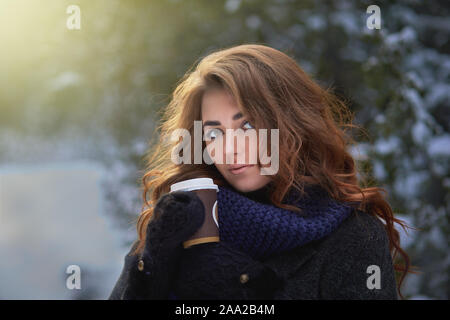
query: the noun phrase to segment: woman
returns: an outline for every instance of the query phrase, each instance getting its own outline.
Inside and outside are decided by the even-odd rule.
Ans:
[[[203,58],[194,70],[188,72],[175,90],[162,118],[159,141],[149,153],[147,171],[144,176],[144,207],[137,223],[138,238],[125,258],[124,269],[109,299],[397,299],[401,283],[409,268],[409,256],[400,248],[398,232],[394,228],[394,223],[404,224],[394,217],[392,210],[377,187],[360,188],[354,161],[347,149],[352,141],[342,129],[353,125],[344,123],[348,111],[344,103],[329,91],[321,88],[286,54],[264,45],[248,44],[215,52]],[[185,249],[181,246],[204,222],[203,204],[193,192],[168,192],[172,183],[199,177],[211,177],[219,187],[218,197],[220,242],[204,243]],[[174,161],[174,150],[178,150],[180,139],[170,139],[175,129],[184,128],[190,133],[191,145],[195,145],[194,121],[202,121],[202,151],[206,149],[207,163],[194,162],[196,147],[182,150],[185,162]],[[270,150],[270,161],[250,162],[252,142],[238,146],[234,139],[226,139],[230,129],[241,132],[266,130],[280,138],[264,145],[265,140],[258,136],[256,151]],[[404,258],[404,264],[392,265],[398,252]],[[395,270],[404,271],[397,286],[395,278]],[[220,159],[242,160],[237,165]],[[147,195],[151,190],[151,200],[147,202]]]

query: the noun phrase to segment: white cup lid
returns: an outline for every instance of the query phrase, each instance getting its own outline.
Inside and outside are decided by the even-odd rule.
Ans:
[[[213,179],[209,178],[193,178],[195,179],[190,179],[179,182],[172,184],[170,188],[170,192],[179,191],[189,191],[203,189],[214,189],[218,192],[218,187],[215,183],[214,185]]]

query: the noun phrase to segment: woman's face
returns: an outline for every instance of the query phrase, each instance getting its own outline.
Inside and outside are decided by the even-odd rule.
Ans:
[[[256,144],[251,150],[256,150],[259,155],[258,143],[249,139],[245,139],[244,147],[237,143],[236,139],[227,143],[227,129],[231,129],[235,130],[239,128],[244,130],[253,128],[252,124],[248,122],[246,118],[240,111],[232,97],[225,90],[216,89],[212,89],[205,92],[203,96],[201,109],[203,129],[203,134],[212,140],[205,142],[207,147],[211,145],[214,139],[218,139],[215,143],[222,142],[223,153],[222,156],[223,161],[216,161],[218,158],[214,151],[208,153],[218,170],[227,181],[230,184],[236,189],[242,192],[250,192],[261,188],[268,184],[271,180],[270,175],[261,175],[259,160],[252,164],[249,159],[251,159],[249,153],[249,141]],[[228,163],[227,158],[233,159],[233,163]],[[241,169],[231,170],[235,167],[242,167]]]

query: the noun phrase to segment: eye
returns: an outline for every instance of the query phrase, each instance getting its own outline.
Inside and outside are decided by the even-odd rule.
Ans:
[[[205,133],[205,140],[213,140],[219,136],[223,134],[222,130],[217,128],[213,128]]]
[[[246,129],[250,129],[254,128],[248,121],[244,121],[244,123],[243,127]],[[246,127],[244,126],[249,125]]]

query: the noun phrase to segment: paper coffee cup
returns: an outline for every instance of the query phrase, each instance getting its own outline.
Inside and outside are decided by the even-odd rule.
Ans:
[[[205,218],[203,224],[192,237],[183,243],[184,248],[187,248],[193,245],[208,242],[219,242],[219,232],[217,200],[217,192],[219,192],[219,188],[213,181],[211,178],[194,178],[172,184],[170,188],[170,192],[181,191],[192,191],[196,193],[204,204],[205,210]]]
[[[211,178],[193,178],[195,179],[190,179],[175,183],[170,186],[170,192],[179,191],[189,191],[203,189],[213,189],[217,191],[218,193],[218,187],[213,181]]]

